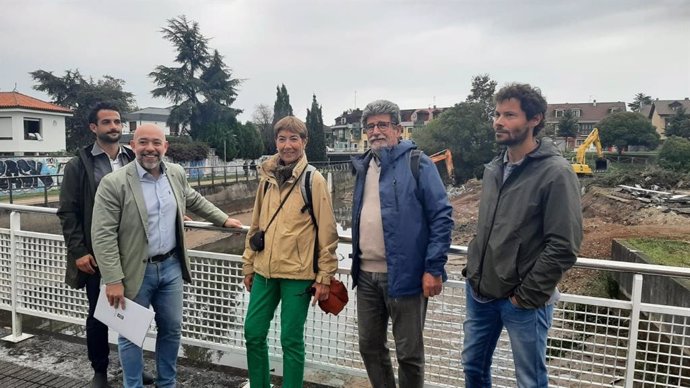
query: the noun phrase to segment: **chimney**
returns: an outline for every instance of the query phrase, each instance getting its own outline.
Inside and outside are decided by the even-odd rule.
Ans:
[[[593,101],[593,106],[596,107],[597,106],[597,102],[595,98]]]

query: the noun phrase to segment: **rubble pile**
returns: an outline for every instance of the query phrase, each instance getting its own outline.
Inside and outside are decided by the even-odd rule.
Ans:
[[[651,189],[646,189],[639,186],[618,185],[614,190],[615,194],[606,195],[608,198],[624,202],[635,200],[654,207],[663,212],[673,212],[684,215],[690,216],[690,192],[675,192],[660,191],[658,186],[652,186]]]

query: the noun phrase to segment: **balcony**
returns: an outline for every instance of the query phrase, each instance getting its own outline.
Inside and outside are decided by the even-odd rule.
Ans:
[[[547,351],[551,387],[653,387],[690,386],[690,308],[642,303],[641,297],[646,275],[690,278],[690,269],[579,258],[576,267],[633,273],[631,301],[564,294],[556,307]],[[0,229],[0,308],[12,313],[12,333],[6,340],[19,341],[29,336],[22,331],[22,316],[34,316],[83,326],[87,312],[83,291],[72,289],[63,284],[65,249],[62,236],[21,229],[21,214],[31,212],[53,217],[56,209],[0,204],[0,208],[11,212],[9,229]],[[193,284],[184,286],[183,343],[220,351],[241,360],[244,356],[243,322],[249,299],[242,285],[241,260],[240,256],[190,250]],[[442,295],[430,300],[425,331],[427,387],[464,387],[461,360],[465,306],[464,282],[457,275],[446,283]],[[306,366],[319,370],[365,376],[357,345],[356,301],[354,297],[339,316],[326,315],[317,309],[310,309],[306,332]],[[514,387],[516,383],[508,338],[504,331],[494,356],[493,379],[495,387]],[[281,372],[280,324],[275,318],[268,339],[272,367]],[[350,284],[349,269],[343,268],[337,273],[341,281]],[[465,247],[452,246],[450,254],[465,254]],[[156,327],[152,327],[146,343],[153,342]],[[348,237],[341,237],[341,243],[349,244]]]

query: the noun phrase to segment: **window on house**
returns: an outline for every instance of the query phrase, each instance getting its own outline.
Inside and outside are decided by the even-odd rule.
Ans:
[[[563,112],[565,111],[561,110],[557,110],[559,109],[555,110],[554,111],[554,117],[561,117],[563,116]]]
[[[12,135],[12,118],[10,117],[0,117],[0,140],[12,140],[13,136]]]
[[[39,140],[37,141],[43,140],[43,135],[41,129],[41,119],[33,118],[24,118],[24,139],[27,140]]]
[[[581,110],[579,109],[573,109],[572,112],[573,112],[575,117],[581,117]]]
[[[130,121],[129,124],[129,129],[130,133],[132,133],[136,130],[137,126],[137,122],[135,121]]]

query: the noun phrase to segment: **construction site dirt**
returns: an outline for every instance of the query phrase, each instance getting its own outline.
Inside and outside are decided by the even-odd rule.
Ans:
[[[690,241],[690,217],[670,211],[664,206],[652,204],[625,197],[618,188],[608,188],[589,186],[582,198],[582,203],[584,222],[584,237],[579,256],[600,259],[610,259],[612,239],[620,239],[644,237]],[[481,181],[471,180],[462,186],[451,190],[451,202],[454,208],[455,229],[453,237],[453,244],[467,245],[476,231],[481,185]],[[591,270],[573,269],[566,274],[559,287],[564,292],[582,294],[586,295],[593,277]]]

